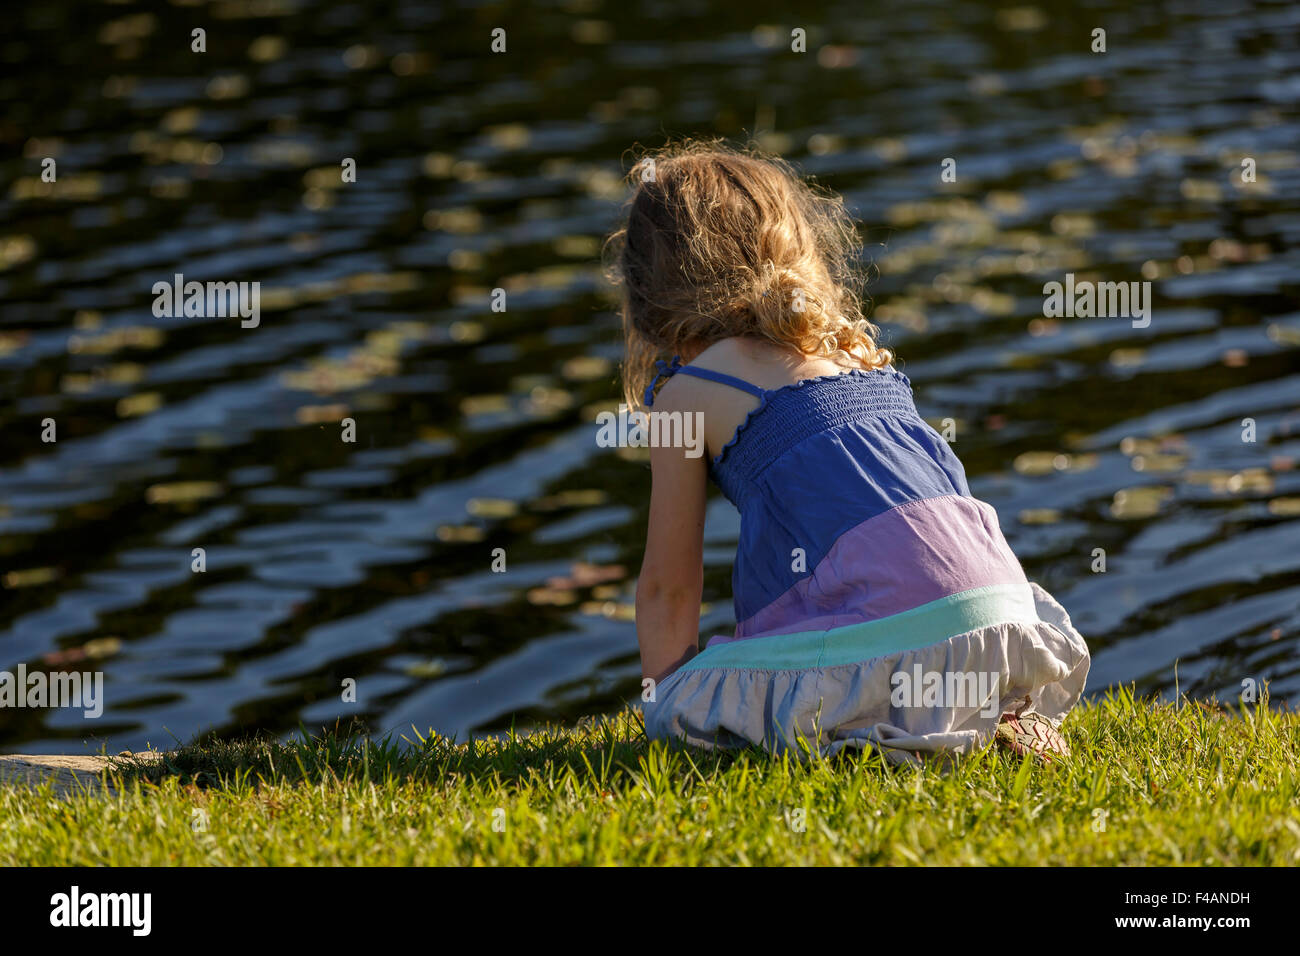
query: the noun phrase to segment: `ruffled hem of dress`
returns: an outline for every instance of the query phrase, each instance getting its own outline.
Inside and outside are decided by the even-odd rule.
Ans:
[[[1087,645],[1059,604],[1040,586],[1030,583],[1040,621],[994,624],[924,647],[839,666],[788,671],[726,668],[679,669],[657,687],[655,702],[645,705],[646,733],[654,739],[674,739],[705,748],[736,748],[756,744],[775,752],[812,750],[829,755],[845,748],[876,748],[896,762],[914,762],[924,753],[968,753],[990,742],[1002,714],[1034,710],[1058,724],[1082,695],[1090,663]],[[996,699],[894,707],[892,677],[901,672],[910,676],[921,673],[988,675],[985,688],[995,687]]]

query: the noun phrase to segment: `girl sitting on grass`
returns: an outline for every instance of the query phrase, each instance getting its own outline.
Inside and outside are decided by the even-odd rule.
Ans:
[[[805,742],[823,753],[874,746],[896,761],[924,752],[966,753],[997,738],[1019,753],[1067,754],[1057,724],[1081,696],[1090,661],[1086,644],[1056,600],[1027,578],[1003,537],[994,508],[972,497],[961,465],[946,442],[917,414],[909,383],[862,314],[852,268],[859,245],[841,198],[808,187],[784,161],[688,141],[638,161],[626,223],[611,238],[614,278],[620,283],[627,352],[623,382],[629,405],[702,416],[707,455],[691,457],[681,447],[651,449],[652,488],[646,549],[637,589],[636,618],[643,673],[656,683],[645,713],[647,734],[713,748],[760,744],[776,751]],[[741,511],[741,529],[733,577],[736,630],[697,651],[707,477]]]

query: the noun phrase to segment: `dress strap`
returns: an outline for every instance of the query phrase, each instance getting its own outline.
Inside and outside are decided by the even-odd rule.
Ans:
[[[736,377],[727,374],[689,365],[686,365],[677,370],[683,373],[739,389],[754,395],[761,399],[767,395],[766,390]]]
[[[761,400],[767,396],[767,390],[736,377],[704,368],[681,364],[679,356],[674,355],[671,365],[661,360],[656,362],[658,373],[647,388],[645,395],[645,404],[648,408],[653,405],[654,389],[661,378],[670,378],[673,374],[681,373],[739,389],[754,395]]]

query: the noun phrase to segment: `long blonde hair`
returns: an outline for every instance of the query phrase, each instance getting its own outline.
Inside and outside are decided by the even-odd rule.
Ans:
[[[727,337],[756,337],[809,354],[845,353],[865,368],[888,367],[894,356],[876,345],[877,329],[863,317],[860,294],[862,281],[854,266],[861,240],[840,196],[806,184],[786,161],[751,149],[735,150],[718,141],[685,141],[642,154],[628,174],[632,190],[624,223],[608,238],[605,248],[610,277],[621,289],[626,356],[623,368],[623,391],[629,407],[640,405],[645,387],[653,381],[655,360],[671,356],[689,342],[702,347]]]

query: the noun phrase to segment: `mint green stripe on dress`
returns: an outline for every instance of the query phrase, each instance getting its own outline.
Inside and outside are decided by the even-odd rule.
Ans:
[[[838,627],[827,631],[810,631],[740,640],[705,649],[680,670],[727,669],[796,670],[849,664],[925,647],[986,626],[1014,622],[1034,623],[1039,620],[1029,586],[1012,584],[981,587],[963,591],[881,619]]]

